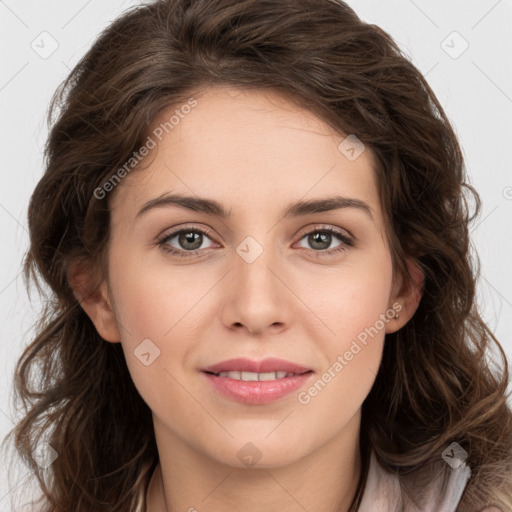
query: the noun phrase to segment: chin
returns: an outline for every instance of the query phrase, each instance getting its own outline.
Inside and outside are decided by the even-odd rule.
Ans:
[[[299,440],[293,439],[285,435],[277,436],[273,439],[269,439],[275,434],[273,432],[268,439],[261,435],[257,438],[250,438],[249,436],[237,437],[222,446],[217,446],[215,450],[207,450],[211,458],[216,460],[221,463],[234,468],[255,469],[269,469],[283,467],[296,462],[301,458],[307,455],[306,449],[307,444],[303,439]]]

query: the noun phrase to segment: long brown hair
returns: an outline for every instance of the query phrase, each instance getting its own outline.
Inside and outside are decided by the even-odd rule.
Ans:
[[[348,5],[336,0],[161,0],[128,10],[101,34],[54,96],[49,115],[51,129],[45,152],[46,169],[32,196],[28,214],[31,245],[25,261],[25,278],[37,282],[47,301],[35,338],[18,361],[15,379],[16,397],[26,412],[13,431],[15,447],[39,481],[48,512],[133,512],[158,460],[151,413],[133,385],[120,345],[103,341],[73,295],[67,276],[70,261],[83,260],[102,274],[109,235],[109,198],[95,194],[144,142],[155,116],[165,107],[182,104],[211,85],[222,84],[278,91],[312,112],[342,134],[355,134],[376,156],[379,189],[395,270],[408,279],[405,257],[413,258],[425,275],[423,297],[413,318],[398,332],[387,335],[381,367],[372,390],[363,405],[362,450],[366,463],[370,446],[383,467],[400,475],[405,502],[413,497],[409,477],[417,471],[449,471],[440,454],[453,441],[466,450],[472,475],[462,498],[462,509],[473,512],[491,504],[512,511],[512,415],[507,403],[508,366],[503,349],[479,315],[474,295],[479,263],[472,250],[468,228],[481,209],[478,195],[468,182],[460,148],[451,125],[429,85],[388,34],[376,26],[362,22]],[[43,471],[30,454],[43,438],[59,453],[52,465]]]

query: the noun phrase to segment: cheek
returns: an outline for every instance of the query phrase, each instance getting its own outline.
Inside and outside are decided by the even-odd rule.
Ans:
[[[180,395],[179,385],[173,377],[181,381],[182,372],[200,335],[197,331],[199,327],[198,314],[204,309],[205,297],[218,279],[207,270],[203,273],[193,272],[190,267],[171,268],[164,262],[155,264],[146,264],[141,257],[121,257],[122,251],[112,250],[109,274],[109,282],[113,298],[115,316],[121,333],[121,342],[128,368],[134,383],[140,394],[152,409],[158,409],[164,394],[167,397]]]
[[[356,339],[362,340],[377,338],[383,339],[386,324],[391,318],[385,316],[391,305],[389,304],[392,282],[392,269],[390,256],[383,251],[372,258],[336,270],[334,274],[318,276],[313,283],[310,279],[305,281],[299,296],[304,297],[304,302],[317,320],[304,324],[311,339],[319,340],[326,354],[333,360],[340,352],[349,349],[352,341]],[[378,337],[375,331],[379,331]]]
[[[373,274],[352,272],[346,274],[342,286],[330,288],[331,300],[326,301],[322,310],[321,301],[317,302],[319,314],[329,326],[329,332],[324,328],[320,337],[317,329],[311,328],[309,334],[321,348],[323,364],[310,386],[301,392],[297,397],[298,401],[315,421],[325,425],[333,433],[349,420],[359,409],[372,387],[379,369],[385,338],[385,327],[391,316],[388,305],[391,281],[384,265],[382,272]]]
[[[212,277],[207,274],[199,275],[189,266],[177,267],[165,262],[165,258],[159,258],[158,261],[144,259],[143,256],[123,258],[112,250],[110,277],[110,282],[115,301],[116,317],[125,336],[123,341],[134,343],[146,338],[164,340],[180,327],[181,322],[193,311],[194,307],[212,286]]]
[[[303,323],[309,336],[321,350],[323,364],[311,386],[303,391],[297,398],[299,403],[306,407],[315,418],[320,418],[336,430],[339,422],[343,423],[357,411],[370,391],[378,372],[384,343],[386,323],[390,321],[391,315],[389,301],[392,283],[392,269],[390,256],[384,253],[375,256],[371,262],[343,269],[337,272],[335,279],[326,279],[316,283],[324,286],[315,288],[309,287],[308,304],[318,318],[322,320],[320,329],[316,321]],[[306,295],[307,287],[303,288]]]

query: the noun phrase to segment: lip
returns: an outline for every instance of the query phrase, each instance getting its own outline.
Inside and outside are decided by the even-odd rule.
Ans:
[[[218,392],[228,399],[241,403],[251,405],[262,405],[274,402],[300,389],[313,376],[313,371],[306,367],[280,359],[270,358],[260,361],[239,358],[221,362],[203,369],[202,373],[210,385]],[[244,381],[216,375],[221,372],[240,371],[262,373],[282,371],[296,375],[289,376],[269,381]]]
[[[262,373],[265,372],[285,371],[288,373],[295,373],[297,374],[311,371],[311,369],[282,359],[274,358],[268,358],[260,361],[256,361],[245,358],[238,358],[234,359],[230,359],[202,369],[202,371],[213,373],[218,373],[226,371],[241,371]]]

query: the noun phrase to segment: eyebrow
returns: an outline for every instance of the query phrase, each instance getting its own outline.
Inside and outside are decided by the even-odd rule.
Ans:
[[[149,201],[144,204],[137,214],[136,219],[142,216],[147,212],[156,208],[175,206],[189,210],[225,219],[231,217],[231,210],[227,211],[219,202],[211,199],[189,196],[178,194],[163,194],[163,195]],[[298,217],[316,213],[326,212],[346,208],[355,208],[365,213],[374,221],[372,207],[363,201],[355,198],[350,198],[337,195],[332,197],[295,202],[289,205],[285,208],[282,214],[284,218]]]

